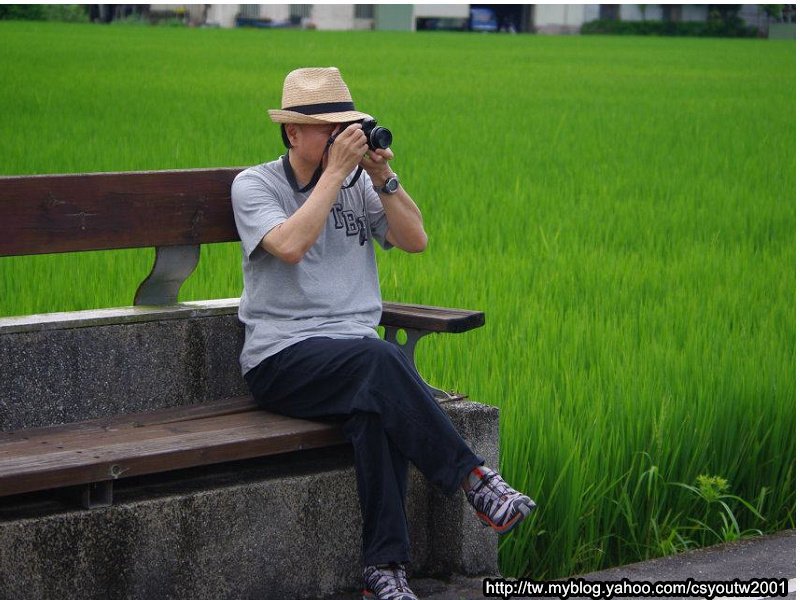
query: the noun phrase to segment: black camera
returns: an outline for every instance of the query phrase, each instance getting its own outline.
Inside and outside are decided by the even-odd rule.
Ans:
[[[377,121],[373,118],[366,118],[360,121],[363,132],[367,138],[369,148],[375,150],[379,148],[386,149],[390,147],[393,139],[392,133],[389,129],[377,125]]]

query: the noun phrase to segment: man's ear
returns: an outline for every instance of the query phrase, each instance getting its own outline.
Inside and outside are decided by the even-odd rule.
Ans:
[[[288,138],[286,131],[285,124],[281,124],[280,128],[281,136],[282,141],[284,146],[287,150],[292,148],[292,146]]]
[[[286,132],[287,138],[291,146],[294,146],[297,137],[299,125],[292,123],[288,123],[283,126]]]

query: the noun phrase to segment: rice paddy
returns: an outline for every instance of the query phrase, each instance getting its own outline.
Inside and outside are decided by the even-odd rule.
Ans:
[[[501,567],[505,576],[555,578],[677,552],[691,547],[795,526],[795,44],[785,41],[584,36],[558,37],[430,33],[216,30],[3,22],[0,26],[0,166],[1,174],[92,172],[251,165],[274,159],[283,151],[277,126],[268,120],[265,109],[279,106],[283,76],[295,67],[337,65],[348,83],[358,106],[394,131],[395,170],[422,210],[431,243],[424,254],[379,253],[382,292],[386,300],[484,310],[487,326],[460,336],[425,338],[418,350],[420,369],[431,382],[501,408],[501,471],[510,483],[538,501],[538,513],[501,542]],[[128,305],[152,262],[152,249],[0,259],[0,316]],[[237,297],[242,289],[239,245],[204,246],[200,266],[181,291],[181,300]]]

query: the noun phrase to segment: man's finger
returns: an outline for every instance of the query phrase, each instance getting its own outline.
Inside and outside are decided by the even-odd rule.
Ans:
[[[386,160],[390,160],[394,158],[393,152],[389,149],[384,149],[380,148],[372,152],[375,156],[373,156],[373,160],[378,160],[382,158]]]
[[[340,139],[345,140],[350,138],[354,135],[352,127],[348,126],[347,128],[343,128],[343,124],[341,124],[336,127],[340,130],[340,132],[335,139]]]

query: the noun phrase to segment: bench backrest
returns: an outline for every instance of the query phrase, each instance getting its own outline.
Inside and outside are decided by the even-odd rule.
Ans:
[[[236,241],[238,237],[232,213],[230,192],[232,181],[243,168],[223,168],[120,173],[104,173],[0,177],[0,205],[5,218],[0,221],[0,256],[7,256],[159,246],[169,246]]]
[[[180,286],[197,266],[200,244],[237,241],[238,237],[232,211],[230,189],[233,180],[241,168],[179,170],[144,172],[0,177],[0,257],[37,254],[148,247],[157,248],[154,269],[136,293],[134,304],[162,305],[175,303]]]

